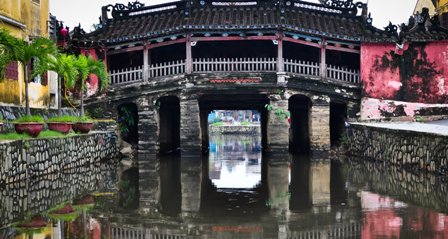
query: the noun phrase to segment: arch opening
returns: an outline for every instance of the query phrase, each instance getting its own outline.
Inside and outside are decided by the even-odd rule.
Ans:
[[[178,97],[172,96],[167,96],[165,97],[161,97],[157,102],[157,107],[159,107],[159,154],[165,155],[166,154],[179,153],[180,151],[180,102]]]
[[[310,150],[310,132],[309,128],[310,122],[310,110],[312,105],[311,101],[308,97],[300,95],[293,95],[289,100],[289,110],[291,115],[290,132],[290,143],[289,147],[291,153],[308,153]]]
[[[347,106],[345,103],[339,102],[332,102],[334,101],[330,102],[330,134],[331,146],[334,147],[339,147],[346,140],[344,139],[345,133],[345,122],[347,118]]]
[[[126,103],[118,106],[118,124],[122,139],[130,143],[137,144],[138,142],[138,112],[137,105],[133,103]]]

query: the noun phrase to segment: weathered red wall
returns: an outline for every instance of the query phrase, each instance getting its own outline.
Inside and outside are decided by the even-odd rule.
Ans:
[[[405,43],[402,48],[397,47],[396,44],[382,43],[363,43],[361,49],[361,79],[363,83],[365,96],[370,98],[434,104],[435,103],[448,103],[448,41],[440,41],[429,43]]]

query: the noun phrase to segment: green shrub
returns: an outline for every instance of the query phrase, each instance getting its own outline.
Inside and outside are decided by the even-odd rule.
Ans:
[[[20,123],[33,122],[44,123],[45,121],[43,117],[39,115],[35,115],[31,116],[25,115],[13,121],[13,123]]]
[[[222,126],[225,124],[222,122],[216,122],[211,125],[215,126]]]
[[[11,133],[7,133],[5,134],[0,134],[0,140],[13,140],[28,139],[32,137],[26,134]]]
[[[75,117],[77,118],[73,121],[76,122],[92,122],[93,120],[93,119],[87,116],[81,116],[79,117]]]
[[[242,121],[241,124],[242,126],[246,126],[251,124],[251,123],[246,121]]]
[[[58,132],[49,130],[44,130],[46,131],[42,131],[39,135],[38,138],[45,138],[64,137],[68,137],[73,136],[78,134],[74,133],[64,134]],[[4,134],[0,134],[0,141],[3,140],[16,140],[31,139],[31,136],[30,136],[26,134],[11,133],[8,133]]]
[[[47,122],[73,122],[77,121],[79,117],[77,116],[65,115],[63,116],[59,116],[53,117],[48,119]]]

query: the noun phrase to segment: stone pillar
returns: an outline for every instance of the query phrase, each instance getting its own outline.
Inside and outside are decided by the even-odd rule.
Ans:
[[[144,96],[137,101],[138,111],[138,134],[139,138],[138,145],[138,156],[139,178],[140,206],[140,211],[143,213],[153,213],[152,209],[157,208],[159,203],[160,190],[158,168],[158,160],[156,156],[158,148],[158,115],[157,111],[149,98]]]
[[[201,158],[190,158],[187,160],[181,160],[181,190],[182,200],[181,207],[182,215],[185,217],[191,216],[198,212],[199,212],[201,203],[201,191],[202,177]]]
[[[288,154],[289,140],[288,105],[288,100],[281,99],[280,95],[272,95],[270,98],[270,106],[273,107],[269,110],[267,130],[267,152],[275,154]]]
[[[320,47],[321,52],[320,57],[320,76],[324,78],[326,78],[327,74],[326,57],[326,40],[324,39],[322,39],[321,48]]]
[[[186,39],[186,64],[185,71],[186,69],[186,74],[191,74],[192,72],[193,65],[192,64],[192,55],[191,40],[190,42],[191,35],[188,33],[187,32]]]
[[[196,157],[200,156],[201,150],[201,134],[200,115],[199,104],[197,99],[190,99],[185,97],[181,97],[180,103],[181,119],[180,133],[181,141],[181,150],[182,158],[187,157]]]
[[[277,84],[286,84],[286,75],[284,67],[283,47],[283,32],[281,31],[279,31],[277,35],[278,39],[277,52]]]
[[[330,98],[323,96],[321,97],[315,97],[312,104],[310,122],[310,144],[313,154],[323,152],[329,152],[331,143],[330,138]]]
[[[148,46],[145,44],[143,52],[143,81],[148,81],[149,79],[149,71],[150,59]]]
[[[326,206],[330,205],[331,194],[330,191],[330,175],[331,169],[330,162],[313,162],[310,166],[310,179],[311,201],[314,206]]]

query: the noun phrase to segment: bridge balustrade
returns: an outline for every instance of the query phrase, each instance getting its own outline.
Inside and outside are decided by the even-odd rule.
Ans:
[[[165,62],[151,65],[148,70],[149,72],[148,77],[152,78],[166,76],[182,74],[186,73],[185,72],[185,60],[179,60],[177,61],[169,62]]]
[[[360,83],[360,79],[359,70],[350,69],[343,67],[328,65],[327,66],[327,78],[333,80],[341,80],[346,82],[358,84]]]
[[[137,66],[139,67],[134,67],[115,70],[114,70],[109,73],[111,86],[112,85],[126,83],[138,81],[142,81],[143,79],[143,66]]]
[[[238,72],[276,72],[278,68],[278,58],[196,58],[192,60],[192,73]],[[113,85],[141,81],[145,78],[153,78],[184,74],[186,73],[186,60],[176,60],[178,61],[164,62],[150,65],[147,70],[146,74],[144,74],[143,66],[114,70],[110,72],[110,83]],[[341,81],[353,84],[360,84],[359,70],[351,69],[339,66],[327,65],[325,70],[326,76],[321,76],[321,63],[288,59],[284,59],[284,68],[286,73],[296,74],[305,76],[322,77],[332,80]]]
[[[214,58],[210,59],[208,58],[206,59],[193,59],[193,72],[203,73],[212,72],[275,72],[277,68],[277,58]]]
[[[311,62],[298,60],[285,59],[284,61],[285,67],[285,72],[291,73],[295,73],[303,75],[314,76],[320,76],[320,64],[315,62]]]

